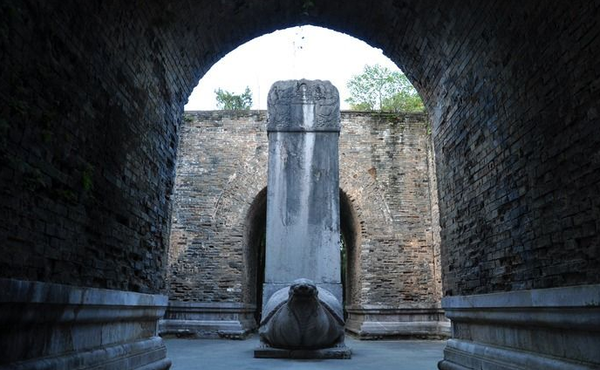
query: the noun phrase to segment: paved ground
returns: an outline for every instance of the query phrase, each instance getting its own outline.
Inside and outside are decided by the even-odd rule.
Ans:
[[[445,341],[358,341],[348,337],[346,343],[354,352],[351,360],[301,360],[257,359],[253,358],[253,350],[258,344],[257,336],[243,341],[216,340],[165,339],[169,357],[173,363],[172,370],[204,369],[211,370],[258,370],[267,369],[288,370],[351,369],[400,370],[435,370],[437,362],[442,358]]]

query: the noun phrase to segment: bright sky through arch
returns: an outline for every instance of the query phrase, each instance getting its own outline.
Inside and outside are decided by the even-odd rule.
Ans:
[[[306,78],[328,80],[332,82],[339,90],[342,110],[350,108],[345,101],[348,96],[346,82],[354,75],[361,73],[365,64],[379,64],[394,70],[398,70],[397,66],[378,49],[373,48],[364,42],[345,34],[314,26],[301,26],[278,31],[254,39],[242,45],[225,56],[208,71],[190,96],[184,110],[216,110],[216,102],[214,90],[221,88],[240,95],[248,85],[253,93],[253,109],[266,109],[266,101],[268,90],[275,81]]]

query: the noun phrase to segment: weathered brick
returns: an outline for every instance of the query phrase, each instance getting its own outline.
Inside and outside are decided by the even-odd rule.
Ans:
[[[348,245],[348,261],[347,304],[396,306],[404,302],[437,303],[441,292],[438,231],[432,218],[432,209],[437,213],[437,203],[431,146],[426,115],[342,112],[342,129],[340,137],[340,181],[342,193],[342,226]],[[267,154],[266,113],[261,111],[240,112],[213,111],[185,113],[182,129],[174,196],[168,281],[171,299],[209,302],[223,300],[256,304],[257,245],[251,236],[264,233],[266,208],[257,211],[256,204],[263,202],[267,171]],[[178,289],[184,283],[191,289]]]

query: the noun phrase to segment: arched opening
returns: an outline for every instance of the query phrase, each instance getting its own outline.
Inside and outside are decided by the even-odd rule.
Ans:
[[[267,189],[265,186],[255,197],[248,210],[244,227],[245,281],[245,303],[256,306],[255,317],[257,323],[260,322],[262,307],[262,290],[264,279],[266,220]],[[357,265],[358,252],[360,243],[360,225],[350,197],[340,188],[340,231],[342,243],[340,247],[343,295],[344,305],[354,292],[356,282],[360,273],[360,269]]]
[[[375,48],[361,40],[327,28],[307,25],[282,29],[256,38],[241,45],[223,57],[209,69],[192,92],[184,109],[188,111],[262,109],[266,109],[268,91],[275,81],[292,79],[327,80],[333,83],[339,92],[341,109],[394,111],[400,106],[392,104],[392,91],[399,93],[402,88],[414,92],[396,65],[379,49]],[[245,88],[251,97],[251,103],[246,105],[229,104],[227,108],[222,104],[223,100],[215,93],[221,89],[234,96],[240,97]],[[349,82],[359,75],[368,76],[373,85],[366,86],[366,77],[351,86]],[[381,99],[387,100],[388,104],[381,105]]]
[[[256,306],[254,317],[257,323],[260,322],[262,307],[262,295],[265,272],[265,255],[266,233],[267,192],[266,186],[255,197],[247,213],[244,232],[245,274],[246,303]]]
[[[360,224],[350,198],[347,193],[340,189],[340,226],[342,245],[341,249],[343,297],[343,303],[345,308],[347,304],[352,304],[355,289],[360,273],[359,248],[360,250]]]
[[[266,204],[264,189],[255,196],[244,220],[244,239],[243,243],[244,263],[243,302],[256,307],[255,320],[260,321],[262,285],[264,278],[264,236]],[[341,251],[342,290],[344,303],[357,302],[356,294],[357,284],[361,269],[355,266],[358,261],[358,246],[360,242],[360,226],[356,220],[356,214],[346,193],[340,189]],[[349,97],[346,84],[352,75],[361,73],[366,63],[376,63],[395,72],[400,72],[391,60],[387,59],[380,51],[357,39],[331,30],[317,27],[307,27],[313,32],[317,31],[317,35],[309,36],[309,42],[316,37],[325,38],[332,37],[335,43],[343,43],[343,45],[335,45],[339,54],[344,48],[355,48],[366,54],[362,60],[354,61],[352,73],[347,73],[344,78],[335,81],[339,91],[346,91],[346,96],[341,92],[341,100],[346,110],[351,106],[343,102]],[[315,57],[309,69],[302,70],[311,73],[310,77],[327,79],[331,71],[346,69],[354,58],[344,55],[336,59],[332,53],[320,58]],[[235,56],[246,63],[252,56],[247,53],[242,55],[237,54],[243,48],[249,49],[256,38],[225,56],[212,67],[217,68],[224,62],[224,70],[232,69],[231,57]],[[200,94],[201,99],[208,100],[215,97],[211,93],[220,85],[213,85],[208,81],[210,88]],[[264,53],[269,52],[274,56],[282,52],[270,50],[259,50],[260,60],[268,60],[272,58],[264,58]],[[238,71],[231,71],[239,74],[233,79],[244,87],[244,74]],[[258,39],[282,37],[276,34],[292,31],[298,28],[279,31]],[[231,131],[231,127],[225,124],[214,126],[211,130]],[[338,63],[331,63],[327,68],[323,68],[321,59],[332,59]],[[282,68],[284,73],[277,78],[289,79],[286,68]],[[214,109],[215,105],[192,105],[196,107]],[[233,139],[227,146],[244,145]],[[300,53],[311,47],[307,44],[304,49],[296,49],[294,53]],[[301,36],[289,41],[294,43],[305,38]],[[267,92],[269,85],[255,90]],[[203,77],[196,89],[200,89],[205,81]],[[211,78],[219,83],[223,83],[222,78]],[[266,103],[266,97],[255,99]],[[238,65],[245,72],[251,74],[252,70],[247,70]],[[325,42],[321,42],[318,48],[323,49]],[[213,72],[213,68],[205,76],[209,77]],[[210,158],[216,164],[219,158]],[[231,176],[239,176],[239,173],[231,173]],[[301,77],[297,73],[291,77]],[[183,130],[182,139],[187,131]],[[207,158],[201,154],[199,158]],[[338,67],[344,64],[344,68]],[[251,85],[254,89],[256,85]]]

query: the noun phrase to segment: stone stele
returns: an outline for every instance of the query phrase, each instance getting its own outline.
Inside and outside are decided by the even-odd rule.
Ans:
[[[312,280],[316,285],[331,291],[341,302],[342,298],[341,277],[339,196],[339,173],[338,140],[340,128],[339,96],[336,88],[329,81],[278,81],[272,86],[268,96],[268,136],[269,142],[265,278],[263,301],[263,307],[273,293],[290,285],[295,279],[304,278]]]
[[[336,88],[328,81],[277,81],[271,88],[268,98],[268,133],[269,143],[265,280],[263,291],[263,311],[260,331],[263,347],[255,351],[255,357],[349,358],[351,352],[343,344],[343,330],[340,242],[338,140],[340,128],[339,96]]]

